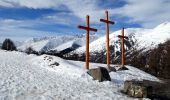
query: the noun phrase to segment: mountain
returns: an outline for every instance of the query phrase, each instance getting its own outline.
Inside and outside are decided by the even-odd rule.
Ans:
[[[170,66],[169,59],[170,49],[169,51],[170,45],[170,22],[165,22],[152,29],[136,28],[131,28],[125,29],[125,36],[129,36],[129,39],[125,39],[125,64],[128,65],[135,66],[138,68],[158,77],[169,79],[169,74],[168,72],[170,71],[169,66]],[[106,51],[105,47],[106,41],[105,43],[106,37],[104,36],[90,43],[90,53],[89,60],[90,62],[101,63],[106,63]],[[113,64],[121,64],[121,42],[119,38],[116,36],[121,35],[121,30],[119,30],[115,32],[110,34],[110,62]],[[77,49],[71,52],[66,55],[65,56],[66,59],[75,60],[85,61],[85,46]]]
[[[125,51],[126,59],[127,57],[130,61],[132,58],[133,55],[134,57],[134,52],[145,52],[158,46],[158,44],[163,43],[170,38],[170,22],[165,22],[152,29],[136,28],[129,28],[125,29],[125,36],[128,36],[129,39],[125,39]],[[94,41],[89,44],[89,51],[91,56],[90,57],[90,61],[94,62],[98,62],[105,63],[106,47],[105,48],[106,42],[106,37],[105,35],[101,37]],[[121,56],[121,40],[116,36],[121,35],[121,30],[116,31],[116,32],[109,34],[110,40],[110,48],[111,62],[118,63],[122,63],[120,62]],[[85,52],[85,46],[83,46],[73,51],[66,55],[66,56],[71,55],[75,56],[77,54],[83,57]],[[79,58],[81,57],[76,57]],[[83,58],[82,60],[84,60]]]
[[[27,40],[20,46],[17,48],[21,51],[25,51],[25,50],[30,47],[37,52],[47,52],[52,50],[53,51],[59,52],[69,48],[73,48],[74,50],[79,47],[83,46],[85,44],[85,40],[84,35],[79,36],[81,35],[68,36],[70,35],[66,36],[66,35],[64,36],[49,37],[39,38],[34,38]],[[90,42],[94,40],[100,36],[94,34],[92,36],[91,34],[90,41]]]
[[[0,72],[1,70],[0,77],[1,81],[0,82],[0,95],[2,100],[106,100],[121,99],[125,100],[129,100],[136,99],[128,96],[120,92],[123,88],[124,81],[133,79],[142,80],[160,81],[159,79],[138,69],[131,66],[127,66],[129,70],[117,72],[111,72],[109,73],[111,77],[111,81],[99,82],[92,79],[86,72],[84,68],[84,62],[76,61],[65,60],[61,58],[47,55],[35,56],[37,55],[28,55],[24,53],[13,51],[12,52],[0,50]],[[93,68],[99,66],[107,67],[103,64],[89,63]],[[59,63],[56,65],[54,64]]]
[[[136,28],[129,28],[125,29],[125,36],[128,36],[129,38],[130,39],[125,41],[129,43],[125,43],[125,48],[126,50],[130,50],[131,48],[129,47],[134,47],[138,49],[138,50],[143,49],[149,50],[150,49],[155,47],[159,44],[165,42],[169,37],[170,39],[170,22],[165,22],[152,29]],[[91,43],[90,44],[89,51],[92,52],[100,52],[104,50],[105,50],[106,41],[106,37],[105,35],[96,40]],[[121,45],[120,44],[120,39],[116,36],[121,35],[121,30],[117,30],[119,31],[114,32],[110,34],[109,33],[110,41],[110,46],[114,46],[115,48],[115,52],[120,50]],[[75,53],[78,52],[85,52],[85,46],[74,51]]]
[[[47,37],[41,38],[33,38],[26,41],[21,45],[17,46],[20,51],[24,51],[28,48],[30,47],[34,50],[38,52],[47,52],[52,51],[59,52],[61,51],[66,53],[75,54],[81,54],[85,52],[85,37],[84,35],[80,35],[68,36],[64,35],[66,36]],[[127,36],[130,38],[127,40],[125,40],[125,47],[126,51],[130,51],[135,48],[135,49],[140,50],[146,51],[155,47],[160,43],[161,43],[165,42],[169,37],[170,39],[170,22],[165,22],[152,29],[136,28],[129,28],[125,29],[125,36]],[[89,49],[91,53],[99,52],[103,52],[105,51],[106,39],[105,34],[104,36],[100,36],[95,34],[91,34],[90,37],[90,47]],[[114,56],[119,56],[119,54],[121,50],[121,42],[119,38],[116,36],[121,35],[121,30],[117,30],[119,31],[114,32],[109,35],[110,37],[110,45],[114,50],[113,49]]]

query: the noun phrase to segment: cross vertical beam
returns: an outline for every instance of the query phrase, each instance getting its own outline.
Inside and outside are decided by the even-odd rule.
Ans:
[[[125,63],[123,62],[125,62],[124,59],[125,59],[124,54],[124,38],[122,38],[122,65],[123,67]],[[124,36],[124,28],[122,28],[122,36]]]
[[[124,51],[125,53],[124,44],[124,38],[128,39],[128,37],[126,36],[124,36],[124,29],[123,27],[121,31],[122,35],[118,35],[119,39],[120,37],[122,42],[121,44],[122,52],[122,67],[124,67],[125,63],[125,58]]]
[[[90,19],[88,15],[86,17],[86,26],[80,26],[79,24],[78,28],[86,30],[86,60],[85,58],[86,62],[86,66],[85,64],[86,69],[89,69],[89,35],[90,31],[98,32],[97,31],[97,29],[91,28],[90,29],[89,19]]]
[[[87,32],[86,35],[86,69],[89,69],[89,29],[85,32]],[[86,16],[86,27],[90,27],[89,24],[89,16]]]
[[[110,66],[110,54],[109,41],[109,23],[106,23],[106,46],[107,50],[106,48],[107,52],[107,64],[109,68]],[[108,22],[108,11],[104,12],[106,13],[106,19]]]
[[[106,17],[106,19],[100,19],[100,21],[106,23],[106,50],[107,54],[106,52],[107,58],[107,65],[110,69],[110,54],[109,41],[109,24],[116,24],[114,22],[110,21],[109,22],[108,11],[105,11]]]

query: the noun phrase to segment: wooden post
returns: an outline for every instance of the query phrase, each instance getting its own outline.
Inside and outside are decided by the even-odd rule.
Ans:
[[[89,17],[87,14],[86,19],[86,26],[80,26],[79,24],[78,28],[86,30],[86,66],[85,64],[86,69],[89,69],[89,31],[92,31],[97,32],[97,29],[91,28],[90,29],[89,21]]]
[[[110,54],[109,41],[109,24],[116,24],[114,22],[110,21],[109,22],[108,11],[105,11],[106,17],[106,19],[100,19],[100,21],[106,23],[106,50],[107,54],[106,52],[107,60],[107,66],[110,67]]]
[[[87,30],[86,37],[86,69],[89,69],[89,30]],[[86,27],[90,27],[89,24],[89,16],[86,16]]]
[[[124,66],[125,62],[124,64],[125,60],[124,53],[124,38],[122,38],[122,45],[121,43],[122,47],[122,66]],[[122,28],[122,36],[124,36],[124,28]]]
[[[125,63],[125,58],[124,51],[125,53],[124,49],[125,51],[124,46],[124,38],[128,39],[128,37],[126,36],[124,36],[124,29],[123,27],[121,31],[122,35],[118,35],[119,39],[120,37],[122,42],[121,44],[122,52],[122,67],[124,67]]]

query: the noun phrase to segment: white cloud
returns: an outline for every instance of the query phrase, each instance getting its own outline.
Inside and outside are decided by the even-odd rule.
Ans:
[[[76,26],[75,23],[82,24],[86,24],[81,22],[85,21],[85,17],[88,13],[90,16],[90,22],[95,22],[93,23],[99,22],[99,18],[101,18],[102,17],[104,12],[101,9],[100,11],[98,7],[96,4],[97,1],[95,0],[91,1],[91,0],[50,0],[0,0],[0,6],[10,7],[14,8],[17,7],[25,7],[33,9],[39,9],[48,8],[53,9],[60,10],[64,9],[61,7],[64,6],[68,8],[69,12],[70,13],[58,12],[56,10],[56,14],[42,16],[44,17],[32,20],[15,20],[9,19],[3,20],[5,19],[0,20],[0,35],[4,37],[37,37],[46,35],[50,35],[43,31],[39,31],[32,29],[24,28],[27,27],[33,27],[37,25],[42,25],[46,24],[46,25],[54,23],[53,24],[71,25],[75,25],[75,29],[77,28],[77,24]]]
[[[38,20],[44,20],[44,22],[48,22],[58,24],[71,26],[69,25],[76,25],[74,24],[79,21],[82,21],[78,18],[72,13],[66,12],[68,13],[64,12],[61,12],[59,13],[48,15],[42,16],[44,17]],[[75,22],[75,21],[72,20],[78,20],[76,22]]]
[[[6,5],[10,5],[10,7],[25,7],[37,9],[40,8],[47,8],[56,7],[59,3],[60,5],[60,1],[56,0],[55,1],[53,0],[42,0],[44,1],[40,0],[1,0],[0,3],[1,6],[5,6],[9,7]]]
[[[117,8],[113,8],[109,9],[109,10],[112,15],[112,16],[121,17],[128,17],[132,19],[126,21],[130,23],[133,22],[143,25],[145,27],[153,27],[161,23],[166,21],[170,21],[170,15],[169,11],[170,7],[170,1],[168,0],[121,0],[126,2],[126,4],[125,5]],[[0,6],[13,7],[25,7],[37,9],[46,8],[58,9],[62,9],[61,6],[63,5],[67,7],[71,12],[73,16],[75,16],[79,18],[83,21],[85,21],[85,17],[88,13],[90,16],[90,21],[96,23],[98,23],[100,18],[102,17],[106,17],[104,15],[104,10],[106,10],[102,8],[98,5],[99,0],[0,0]],[[53,19],[58,18],[58,22],[63,22],[65,17],[61,18],[59,18],[57,14],[55,15],[49,15],[44,18]],[[65,20],[70,23],[69,20],[72,20],[68,18]],[[108,2],[117,2],[111,0]],[[103,3],[104,5],[104,0]]]
[[[11,7],[26,7],[35,9],[48,8],[57,9],[61,9],[62,4],[63,5],[69,8],[70,11],[76,16],[82,19],[83,20],[85,20],[85,16],[88,14],[89,14],[91,18],[91,22],[98,22],[100,17],[102,17],[104,12],[102,11],[104,10],[100,10],[100,9],[96,4],[96,2],[99,0],[42,0],[44,1],[40,0],[1,0],[0,2],[0,6]]]
[[[10,3],[6,2],[3,0],[1,1],[0,2],[1,7],[2,6],[8,7],[12,7],[14,6]]]
[[[34,26],[32,25],[36,24],[30,21],[21,21],[10,19],[3,19],[5,20],[0,20],[0,41],[4,40],[6,38],[11,38],[19,41],[22,40],[20,41],[27,39],[27,38],[36,37],[48,36],[51,35],[49,36],[53,35],[49,33],[52,33],[50,32],[38,31],[38,30],[23,28],[24,27]]]
[[[170,6],[170,1],[166,0],[126,0],[127,4],[120,8],[112,9],[113,13],[112,12],[113,16],[115,14],[119,14],[121,16],[130,17],[131,19],[130,21],[136,22],[144,26],[145,27],[153,27],[161,23],[166,21],[170,21],[170,15],[169,11],[170,7],[169,4]]]

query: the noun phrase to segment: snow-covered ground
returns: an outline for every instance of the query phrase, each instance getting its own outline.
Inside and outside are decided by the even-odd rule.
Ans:
[[[114,99],[119,100],[124,99],[122,100],[134,99],[127,96],[119,91],[123,88],[123,81],[130,79],[140,79],[138,80],[146,79],[154,81],[160,81],[155,77],[150,75],[134,67],[128,66],[129,70],[126,71],[112,72],[110,74],[112,81],[110,82],[101,82],[95,81],[87,74],[84,68],[84,62],[74,61],[70,61],[62,59],[58,57],[51,56],[45,55],[40,56],[32,55],[26,55],[28,54],[13,51],[13,52],[4,51],[0,50],[0,62],[1,60],[0,67],[0,100],[112,100]],[[90,63],[90,67],[105,66],[104,64],[100,64]],[[59,62],[59,66],[51,65],[55,62]]]

